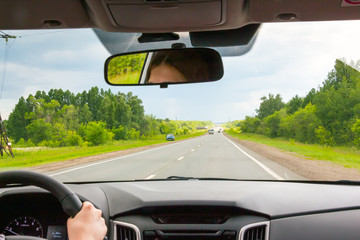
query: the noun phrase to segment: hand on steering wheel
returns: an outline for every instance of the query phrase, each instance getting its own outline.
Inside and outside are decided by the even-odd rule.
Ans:
[[[65,213],[71,217],[68,222],[68,226],[72,227],[75,231],[81,231],[85,230],[81,222],[85,220],[88,224],[93,221],[99,223],[100,239],[104,237],[107,229],[105,223],[101,217],[101,211],[96,209],[91,203],[86,202],[82,210],[82,203],[76,194],[69,188],[62,183],[46,175],[34,172],[26,171],[9,171],[0,173],[0,187],[12,184],[33,185],[45,189],[54,195],[58,200],[60,202]],[[44,240],[43,238],[28,236],[6,236],[6,240]],[[71,240],[83,240],[81,239],[70,239]],[[98,240],[97,238],[87,240]],[[75,234],[74,237],[80,236]],[[78,212],[80,216],[76,216]]]

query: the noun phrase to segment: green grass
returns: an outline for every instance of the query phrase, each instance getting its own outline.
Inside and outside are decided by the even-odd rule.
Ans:
[[[114,141],[108,144],[104,145],[89,147],[74,147],[52,148],[42,148],[34,150],[29,151],[21,150],[13,150],[15,157],[16,158],[12,158],[7,156],[0,158],[0,171],[35,166],[55,162],[65,161],[82,157],[95,155],[105,153],[122,150],[157,144],[167,142],[165,138],[166,135],[159,135],[150,138],[146,140],[134,140],[118,141]],[[175,136],[176,140],[180,140],[198,136],[202,135],[206,132],[202,131],[191,134]]]
[[[135,72],[134,72],[122,75],[116,75],[115,77],[109,78],[110,83],[115,84],[138,84],[140,77],[141,72],[139,71]]]
[[[316,160],[324,160],[329,161],[342,166],[349,168],[355,168],[360,170],[360,150],[353,147],[324,147],[320,145],[316,144],[306,144],[300,143],[290,140],[275,138],[275,139],[260,135],[256,134],[249,134],[239,133],[232,131],[226,131],[229,135],[237,138],[243,140],[247,140],[259,143],[264,144],[289,152],[296,154],[301,155],[309,159]]]

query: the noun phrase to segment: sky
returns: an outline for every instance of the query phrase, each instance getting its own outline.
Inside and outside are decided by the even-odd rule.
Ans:
[[[29,94],[35,94],[38,90],[47,91],[53,88],[60,88],[77,93],[95,86],[115,92],[132,92],[142,99],[146,114],[152,114],[159,118],[167,118],[181,120],[210,120],[216,123],[244,119],[245,115],[256,116],[255,110],[259,107],[261,97],[270,93],[280,94],[285,102],[289,101],[294,95],[304,96],[313,88],[318,88],[327,76],[328,72],[332,69],[337,58],[344,58],[355,61],[359,60],[360,48],[360,21],[348,21],[334,22],[327,22],[287,23],[263,24],[257,39],[252,50],[243,56],[223,58],[224,66],[224,77],[217,82],[196,84],[176,85],[170,86],[166,89],[161,89],[157,86],[126,87],[122,86],[114,87],[106,84],[103,77],[104,61],[110,56],[91,29],[36,31],[3,31],[9,34],[21,36],[15,40],[10,40],[6,46],[4,39],[0,39],[0,87],[3,86],[0,101],[0,109],[3,119],[7,119],[21,95],[26,98]]]

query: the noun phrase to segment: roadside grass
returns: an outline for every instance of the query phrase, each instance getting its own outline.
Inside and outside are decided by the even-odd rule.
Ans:
[[[63,161],[89,156],[105,153],[129,149],[145,146],[157,144],[167,142],[165,138],[166,135],[158,135],[145,140],[130,140],[114,141],[104,145],[89,147],[73,147],[51,148],[33,148],[33,150],[13,150],[15,157],[16,158],[12,158],[7,156],[0,158],[0,171],[8,170],[41,165],[54,162],[58,162]],[[180,140],[203,135],[206,131],[202,131],[191,134],[175,136],[176,140]]]
[[[122,75],[118,75],[114,77],[110,78],[109,79],[110,82],[114,84],[138,84],[140,77],[141,72],[140,71],[136,71],[138,72],[129,73]]]
[[[305,144],[296,142],[293,140],[289,140],[281,138],[275,138],[275,139],[260,135],[256,134],[250,134],[240,133],[233,131],[227,130],[226,133],[238,139],[251,141],[267,145],[298,155],[300,155],[312,160],[322,160],[329,161],[336,164],[349,168],[354,168],[360,170],[360,150],[354,147],[339,146],[335,147],[326,147],[316,144]]]

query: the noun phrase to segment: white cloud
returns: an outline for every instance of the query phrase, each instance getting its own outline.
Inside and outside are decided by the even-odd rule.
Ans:
[[[101,59],[105,60],[108,55],[109,55],[105,48],[97,43],[92,43],[94,44],[86,44],[81,48],[75,51],[73,49],[57,50],[52,50],[44,52],[41,57],[42,61],[46,62],[55,63],[68,63],[68,62],[72,63],[77,66],[83,62],[88,62],[89,58],[93,60],[97,59]]]

